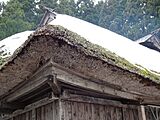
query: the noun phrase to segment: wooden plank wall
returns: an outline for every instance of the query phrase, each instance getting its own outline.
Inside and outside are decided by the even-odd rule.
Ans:
[[[61,107],[59,107],[59,103],[57,102],[52,102],[50,103],[37,108],[35,108],[31,110],[15,116],[10,119],[6,119],[9,120],[139,120],[138,115],[138,109],[135,108],[137,107],[118,107],[110,105],[106,105],[102,104],[76,101],[62,100],[60,104],[61,104]],[[59,113],[58,114],[58,109],[61,108]],[[61,116],[62,117],[57,116],[60,114]]]
[[[54,115],[57,113],[55,110],[56,106],[55,107],[55,102],[51,103],[50,103],[46,105],[44,105],[35,109],[32,109],[32,110],[19,115],[12,117],[14,118],[8,119],[11,120],[56,120],[55,117],[57,115]],[[56,112],[56,113],[53,113],[55,112]]]
[[[32,111],[30,111],[25,113],[24,113],[14,117],[8,120],[32,120]]]
[[[155,107],[147,106],[145,108],[146,120],[160,120],[160,108],[159,107]]]
[[[97,104],[89,103],[78,102],[68,101],[63,101],[62,104],[62,108],[64,108],[62,114],[63,117],[62,120],[139,120],[138,115],[138,109],[126,108],[111,106]]]

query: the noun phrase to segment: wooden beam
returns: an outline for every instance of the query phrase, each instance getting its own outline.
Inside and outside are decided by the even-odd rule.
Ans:
[[[139,103],[142,105],[151,105],[160,106],[160,98],[158,97],[148,97],[144,96],[142,101]]]
[[[47,82],[51,88],[54,95],[56,96],[60,96],[61,92],[60,84],[59,84],[55,74],[53,75],[49,75],[48,78]]]
[[[95,78],[91,78],[87,76],[85,76],[72,70],[67,69],[52,61],[52,58],[51,60],[34,73],[30,78],[30,80],[27,80],[20,84],[12,90],[11,90],[10,94],[6,97],[5,98],[6,102],[11,102],[39,88],[43,85],[47,83],[51,85],[50,86],[55,93],[56,94],[60,94],[60,88],[61,90],[59,83],[64,83],[77,88],[79,87],[79,88],[99,93],[113,96],[125,99],[129,99],[131,100],[138,101],[142,104],[146,104],[149,103],[149,104],[153,103],[160,104],[159,100],[160,98],[153,96],[147,96],[137,93],[129,91],[125,91],[118,86],[116,85],[111,84],[105,81],[105,82],[101,80],[96,80]],[[56,79],[54,80],[48,81],[48,76],[56,76]]]
[[[36,72],[31,76],[29,80],[25,81],[14,88],[15,89],[11,91],[7,97],[5,97],[5,101],[7,102],[11,102],[29,93],[30,93],[35,90],[41,87],[42,86],[47,83],[48,77],[48,76],[52,74],[51,71],[51,63],[49,62],[47,63],[43,66]]]
[[[140,107],[139,105],[138,112],[139,120],[146,120],[145,107],[141,105]]]
[[[38,26],[38,27],[42,27],[50,22],[56,18],[56,12],[55,14],[54,9],[49,8],[41,5],[45,11],[45,12]]]
[[[140,104],[157,105],[157,104],[160,105],[160,97],[158,96],[152,96],[145,94],[140,93],[132,91],[123,90],[120,86],[114,85],[105,81],[105,82],[101,80],[96,80],[95,78],[91,78],[87,76],[82,75],[81,73],[76,73],[78,72],[68,69],[67,69],[52,61],[51,60],[52,64],[52,74],[56,74],[57,75],[57,79],[61,82],[68,83],[66,84],[72,85],[76,87],[81,87],[83,89],[88,89],[90,91],[94,91],[99,92],[105,94],[103,95],[107,94],[122,98],[127,99],[134,100],[140,103]]]
[[[111,100],[100,98],[93,97],[81,95],[74,94],[67,92],[69,91],[64,91],[64,93],[60,99],[63,101],[72,101],[85,103],[89,103],[103,105],[118,107],[128,108],[128,107],[133,109],[137,109],[137,105],[133,105],[123,104],[119,101]]]
[[[27,106],[22,110],[15,111],[14,113],[10,115],[6,118],[5,119],[13,118],[14,117],[21,114],[28,112],[41,106],[49,104],[57,100],[57,102],[59,98],[53,97],[51,98],[45,98],[41,100],[31,104]]]
[[[140,96],[138,95],[133,94],[123,91],[120,90],[115,88],[115,90],[113,86],[111,87],[110,87],[105,84],[98,83],[94,81],[92,81],[89,79],[82,77],[78,75],[73,74],[73,72],[66,70],[63,69],[65,68],[61,68],[63,67],[55,63],[53,63],[52,72],[54,74],[56,74],[58,81],[71,85],[77,87],[81,87],[82,89],[86,89],[99,92],[101,93],[108,94],[119,97],[127,99],[135,100],[137,101]]]
[[[0,113],[12,113],[14,110],[19,109],[25,108],[24,107],[24,105],[19,103],[20,104],[12,103],[14,104],[8,103],[1,103],[0,108]]]
[[[52,89],[56,92],[55,87],[57,90],[57,93],[54,94],[59,94],[58,92],[60,92],[60,88],[58,88],[57,83],[59,82],[63,83],[68,84],[75,87],[80,87],[81,89],[85,89],[89,91],[98,92],[102,94],[106,94],[122,98],[127,99],[133,100],[137,101],[137,100],[141,99],[140,95],[135,94],[124,91],[122,91],[119,87],[115,85],[115,86],[106,82],[99,80],[92,80],[92,79],[75,72],[65,68],[55,63],[51,60],[47,63],[36,72],[30,79],[19,85],[17,87],[14,91],[5,98],[6,100],[6,102],[11,102],[33,91],[45,84],[48,83],[49,83]],[[48,76],[55,76],[56,74],[56,80],[55,80],[48,82]]]
[[[46,83],[47,78],[42,78],[37,81],[35,81],[25,85],[24,87],[19,89],[20,90],[16,90],[18,91],[11,94],[8,96],[7,95],[6,102],[10,102],[14,101],[23,96],[35,90]]]
[[[12,90],[10,94],[6,97],[5,98],[6,102],[10,102],[14,101],[19,98],[26,95],[39,88],[43,85],[51,82],[47,82],[48,80],[48,76],[55,76],[56,74],[56,80],[52,81],[52,85],[50,84],[52,89],[56,92],[54,89],[56,88],[58,81],[61,82],[68,83],[66,84],[72,85],[75,87],[81,87],[82,89],[84,88],[86,89],[108,94],[128,99],[137,100],[137,99],[139,96],[131,94],[126,92],[120,91],[118,87],[116,86],[115,85],[115,90],[113,85],[103,83],[99,83],[87,78],[83,77],[79,74],[77,72],[77,74],[55,63],[51,60],[49,61],[30,77],[30,80],[25,81],[17,86],[14,90]],[[57,87],[57,93],[54,94],[59,94],[58,92],[60,92],[59,88]]]
[[[14,110],[9,109],[5,108],[0,108],[0,114],[11,114]]]

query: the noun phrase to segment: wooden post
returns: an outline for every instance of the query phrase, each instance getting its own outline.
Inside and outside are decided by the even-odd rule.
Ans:
[[[64,120],[64,118],[63,109],[64,109],[62,105],[62,101],[61,100],[57,101],[59,102],[59,120]]]
[[[0,115],[0,120],[3,120],[2,116],[1,118],[1,113]]]
[[[36,120],[36,110],[35,107],[32,111],[32,120]]]
[[[56,100],[52,103],[53,105],[53,120],[60,120],[60,113],[61,115],[60,108],[60,100],[58,100],[60,99]]]
[[[141,105],[142,106],[139,106],[138,110],[139,120],[147,120],[146,117],[145,111],[145,107]]]

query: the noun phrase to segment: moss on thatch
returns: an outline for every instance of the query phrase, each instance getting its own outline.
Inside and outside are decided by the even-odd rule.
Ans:
[[[42,29],[38,31],[40,31],[44,29],[48,29],[50,31],[55,31],[52,33],[59,33],[55,35],[60,39],[65,39],[65,41],[72,45],[80,47],[80,46],[84,48],[86,52],[86,54],[89,53],[93,54],[91,55],[93,56],[101,59],[111,64],[121,68],[129,71],[140,75],[146,78],[148,78],[158,83],[160,83],[160,75],[156,74],[155,74],[144,68],[142,70],[141,68],[136,66],[136,65],[131,64],[130,62],[123,58],[100,46],[92,43],[86,40],[86,39],[75,33],[70,31],[67,29],[61,26],[49,25],[44,28],[40,28]]]
[[[17,56],[17,54],[21,52],[21,50],[25,48],[25,47],[30,41],[34,36],[47,35],[51,35],[59,39],[62,39],[69,44],[76,47],[84,50],[85,54],[92,55],[92,56],[102,60],[110,64],[133,73],[135,73],[156,82],[156,83],[160,83],[160,76],[157,74],[155,74],[146,69],[141,67],[137,67],[137,65],[134,65],[130,63],[130,62],[123,58],[98,45],[92,43],[88,41],[87,40],[76,33],[72,32],[65,28],[61,26],[52,25],[48,25],[39,29],[30,36],[29,37],[27,41],[19,48],[15,51],[14,55],[4,64],[0,67],[0,69],[4,68],[8,63],[14,60]],[[4,62],[3,60],[2,63]]]

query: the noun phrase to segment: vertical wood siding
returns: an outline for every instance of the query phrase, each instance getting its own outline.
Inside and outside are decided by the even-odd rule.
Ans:
[[[30,111],[16,116],[14,117],[12,118],[14,119],[8,119],[11,120],[32,120],[32,111]]]
[[[54,116],[53,112],[55,111],[55,107],[56,107],[54,102],[49,104],[48,104],[32,110],[30,111],[16,116],[11,119],[8,120],[55,120],[54,117]]]
[[[13,118],[7,120],[139,120],[138,115],[138,109],[130,107],[124,106],[126,107],[116,107],[116,106],[100,104],[85,102],[74,101],[64,100],[59,103],[57,102],[53,102],[42,106],[37,108],[32,109],[32,110],[19,115],[13,117]],[[60,117],[57,115],[61,115]],[[59,106],[60,104],[61,106],[61,107]]]
[[[147,106],[145,108],[146,120],[160,120],[160,108],[158,107],[159,108]]]
[[[67,101],[63,101],[62,103],[63,109],[64,107],[62,115],[63,116],[62,120],[139,120],[138,115],[138,109],[128,108],[119,107],[103,105],[95,104],[91,103],[75,102]]]

